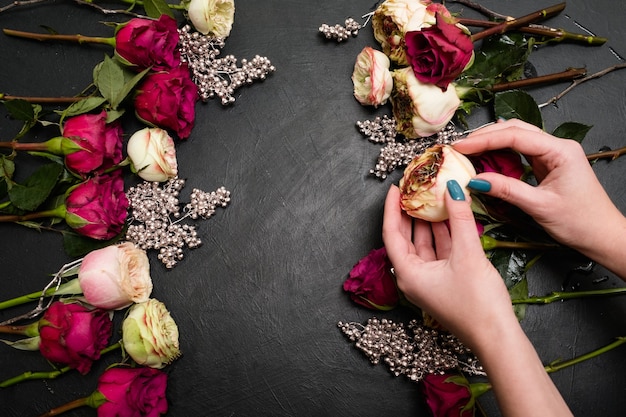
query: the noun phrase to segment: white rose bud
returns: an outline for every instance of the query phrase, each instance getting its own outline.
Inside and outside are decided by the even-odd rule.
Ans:
[[[447,190],[447,182],[452,179],[456,180],[463,188],[464,193],[469,197],[469,193],[466,187],[470,179],[476,175],[475,169],[467,157],[447,145],[436,145],[426,150],[422,155],[413,159],[406,168],[399,184],[401,195],[401,206],[410,216],[433,222],[438,222],[448,219],[448,214],[445,204],[445,194]]]
[[[362,105],[372,105],[376,107],[386,103],[391,93],[393,86],[393,78],[389,70],[390,62],[385,54],[370,47],[365,47],[357,57],[354,67],[352,78],[354,89],[354,96]]]
[[[163,303],[155,299],[150,299],[145,302],[132,305],[129,309],[127,315],[122,324],[122,342],[124,349],[132,359],[140,365],[161,369],[176,359],[181,355],[179,348],[179,332],[176,324]]]
[[[177,162],[174,141],[165,130],[158,128],[145,128],[133,134],[129,140],[127,146],[127,153],[132,165],[133,169],[144,181],[161,182],[174,178],[177,174]]]
[[[392,72],[394,87],[390,98],[394,116],[397,122],[397,132],[402,134],[407,138],[412,139],[431,136],[445,127],[454,115],[461,102],[454,88],[449,88],[445,91],[433,84],[420,82],[414,75],[412,68],[406,67]]]
[[[108,246],[88,253],[82,260],[78,274],[78,282],[86,301],[93,306],[108,310],[125,308],[131,304],[147,301],[153,288],[150,272],[149,261],[146,252],[129,242],[125,242],[120,244]]]
[[[196,30],[205,35],[210,34],[216,37],[225,38],[229,36],[234,19],[235,7],[234,0],[191,0],[188,4],[188,16]]]

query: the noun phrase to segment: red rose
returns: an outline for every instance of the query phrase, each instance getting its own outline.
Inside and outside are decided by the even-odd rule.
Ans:
[[[97,409],[98,417],[156,417],[166,413],[168,409],[167,401],[165,396],[167,381],[167,376],[164,372],[152,368],[140,367],[138,368],[110,368],[100,376],[97,390],[105,397],[105,401]]]
[[[148,75],[140,87],[134,103],[137,116],[148,124],[174,131],[181,140],[189,136],[193,127],[195,118],[195,103],[199,98],[196,85],[191,79],[187,64],[182,65],[167,72],[156,73]]]
[[[140,71],[150,67],[156,71],[167,70],[180,66],[180,53],[177,47],[179,36],[175,19],[166,15],[161,15],[158,20],[151,20],[139,18],[135,18],[120,26],[116,33],[116,53],[122,58]]]
[[[96,114],[85,114],[69,118],[63,126],[63,136],[74,144],[71,146],[79,149],[75,151],[69,150],[65,158],[65,164],[70,171],[83,176],[109,168],[121,162],[122,158],[122,130],[120,124],[116,122],[106,125],[106,111]]]
[[[449,83],[460,75],[472,58],[473,52],[473,43],[470,36],[459,27],[450,19],[437,12],[435,24],[417,31],[410,31],[406,33],[405,38],[407,57],[417,79],[424,83],[437,85],[445,91]]]
[[[58,300],[50,306],[39,323],[40,344],[39,348],[42,355],[51,362],[61,363],[78,370],[82,374],[89,372],[92,362],[100,357],[100,351],[106,347],[112,332],[112,323],[107,311],[99,309],[91,310],[78,303],[64,303]]]
[[[349,273],[349,278],[343,283],[343,289],[349,293],[352,300],[359,304],[372,309],[388,310],[396,306],[399,301],[399,296],[394,277],[392,275],[390,270],[391,264],[387,256],[385,247],[379,249],[373,250],[356,264]]]
[[[438,374],[428,374],[421,382],[421,389],[427,404],[433,416],[438,417],[474,417],[474,400],[468,383],[464,384],[450,381],[449,378],[456,376],[449,374],[440,375]]]
[[[487,172],[494,172],[515,178],[520,179],[525,172],[524,166],[523,166],[520,154],[514,151],[504,149],[506,150],[499,150],[489,151],[476,156],[468,156],[478,173]]]
[[[111,239],[120,233],[124,227],[129,203],[124,191],[124,184],[121,170],[115,170],[111,174],[91,178],[71,189],[65,200],[66,212],[65,221],[79,233],[94,239],[103,240]]]

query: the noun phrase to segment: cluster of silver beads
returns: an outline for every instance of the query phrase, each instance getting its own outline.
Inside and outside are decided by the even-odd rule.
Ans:
[[[206,101],[217,96],[224,106],[235,102],[234,92],[239,88],[259,80],[263,80],[276,69],[268,58],[257,55],[252,60],[242,59],[240,63],[233,55],[219,56],[225,44],[224,39],[192,31],[188,24],[179,29],[179,48],[182,62],[187,62],[194,82],[198,87],[198,92],[201,99]]]
[[[360,132],[370,141],[374,143],[385,143],[394,142],[397,134],[396,127],[396,120],[388,115],[383,115],[382,117],[378,116],[374,120],[357,121],[356,124]]]
[[[458,369],[471,375],[484,375],[484,371],[473,354],[454,336],[444,331],[436,330],[425,326],[413,319],[408,326],[411,335],[402,323],[396,323],[387,319],[379,319],[374,317],[369,319],[365,325],[353,322],[349,323],[339,322],[338,326],[354,345],[365,354],[372,364],[384,363],[395,376],[404,375],[412,381],[418,382],[429,374],[441,374],[450,369]]]
[[[347,18],[344,23],[344,25],[336,24],[332,26],[324,23],[319,28],[319,32],[327,39],[332,40],[336,40],[337,42],[341,42],[346,40],[350,37],[356,37],[359,31],[363,26],[357,22],[352,18]]]
[[[185,186],[185,179],[175,178],[163,183],[145,181],[129,189],[126,194],[129,201],[130,210],[126,235],[126,239],[144,250],[157,250],[159,260],[168,268],[172,268],[184,258],[184,248],[194,249],[202,244],[194,225],[183,223],[186,218],[208,218],[214,214],[217,207],[226,207],[230,201],[230,193],[222,186],[216,191],[209,193],[194,189],[191,195],[189,204],[182,205],[179,200],[180,191]]]

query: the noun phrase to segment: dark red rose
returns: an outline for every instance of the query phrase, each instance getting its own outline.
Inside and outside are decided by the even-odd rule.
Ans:
[[[89,372],[92,362],[100,357],[100,351],[105,348],[112,333],[112,323],[107,311],[99,309],[91,310],[78,303],[64,303],[58,300],[50,306],[39,323],[40,344],[39,348],[42,355],[51,362],[60,363],[76,369],[83,374]]]
[[[424,83],[437,85],[445,91],[450,83],[460,75],[470,61],[473,55],[473,43],[470,36],[455,24],[453,20],[442,15],[442,13],[436,13],[436,24],[417,31],[410,31],[406,33],[405,38],[407,58],[418,80]]]
[[[180,66],[180,54],[177,47],[179,36],[175,19],[166,15],[161,15],[158,20],[152,20],[140,18],[135,18],[123,25],[119,26],[115,36],[115,49],[117,54],[140,71],[150,67],[156,71],[167,70]]]
[[[91,178],[70,189],[65,201],[66,211],[65,219],[68,225],[81,234],[99,240],[111,239],[120,233],[124,227],[129,203],[125,194],[122,173],[119,169],[109,174]]]
[[[168,404],[166,398],[167,375],[159,370],[145,367],[137,368],[111,368],[105,371],[99,378],[97,390],[105,397],[105,401],[98,407],[97,412],[98,417],[157,417],[166,413],[168,409]]]
[[[182,65],[167,72],[161,72],[148,75],[139,88],[134,103],[137,116],[150,125],[174,131],[181,140],[189,136],[193,127],[195,118],[195,104],[199,98],[196,85],[191,79],[187,64]]]
[[[470,160],[478,173],[487,172],[494,172],[515,178],[520,179],[525,172],[525,171],[520,154],[512,150],[503,149],[505,150],[496,150],[485,152],[476,156],[469,156]]]
[[[431,412],[434,417],[474,417],[474,400],[468,384],[462,384],[448,380],[455,375],[447,374],[442,375],[436,374],[428,374],[420,383],[423,396]],[[470,402],[471,406],[467,407]]]
[[[343,289],[349,293],[352,300],[359,304],[372,309],[384,310],[388,310],[395,307],[399,301],[399,296],[395,280],[390,270],[391,264],[387,256],[385,247],[379,249],[373,250],[353,267],[343,285]]]
[[[70,171],[82,176],[101,171],[116,165],[122,161],[122,129],[119,123],[106,124],[106,111],[96,114],[85,114],[69,118],[64,124],[62,133],[65,140],[72,142],[66,152],[65,163]]]

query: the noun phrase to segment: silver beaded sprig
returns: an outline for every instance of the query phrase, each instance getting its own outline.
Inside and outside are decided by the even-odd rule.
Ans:
[[[331,40],[336,40],[337,42],[341,42],[347,40],[351,37],[355,37],[358,35],[358,31],[362,28],[362,25],[357,22],[352,18],[347,18],[345,21],[343,26],[339,24],[331,25],[333,26],[324,23],[319,27],[319,31],[326,39]]]
[[[441,374],[450,369],[458,369],[470,375],[485,375],[484,371],[473,354],[453,335],[424,326],[416,320],[412,320],[408,326],[410,334],[402,323],[396,323],[387,319],[379,319],[374,317],[369,319],[365,325],[353,322],[347,323],[339,322],[338,326],[354,345],[365,354],[372,364],[384,363],[395,376],[405,375],[412,381],[418,382],[428,374]]]
[[[144,250],[158,250],[158,259],[168,268],[173,268],[184,256],[185,247],[192,249],[201,245],[201,240],[194,225],[183,223],[184,219],[207,219],[214,214],[217,207],[226,207],[230,201],[230,192],[221,186],[217,191],[209,193],[196,189],[192,191],[189,203],[182,205],[179,200],[180,191],[185,185],[185,179],[175,178],[162,184],[155,182],[143,182],[129,189],[126,194],[129,201],[130,210],[126,239]]]
[[[232,54],[220,58],[221,50],[225,45],[224,39],[192,31],[191,26],[186,25],[179,29],[179,48],[182,62],[188,63],[194,83],[198,86],[198,92],[201,99],[205,101],[218,96],[224,106],[235,102],[234,92],[239,88],[259,80],[265,80],[267,76],[277,70],[268,58],[257,55],[252,60],[242,59],[240,63]]]

